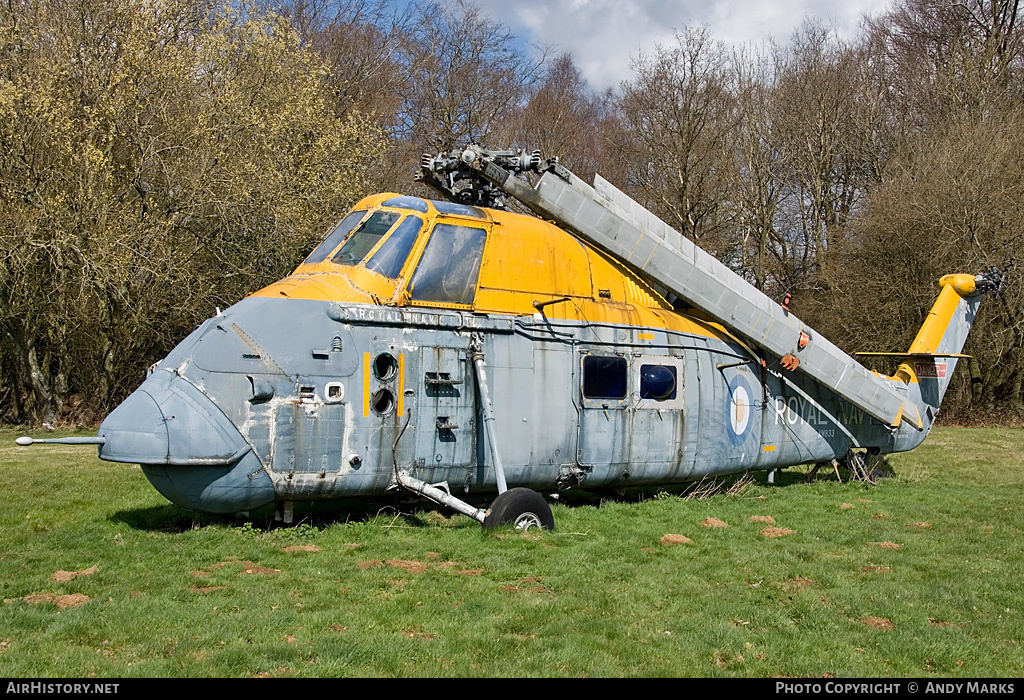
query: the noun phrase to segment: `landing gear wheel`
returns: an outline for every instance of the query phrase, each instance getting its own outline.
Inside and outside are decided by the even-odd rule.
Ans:
[[[483,524],[485,530],[506,525],[513,525],[516,530],[522,532],[538,527],[548,530],[554,530],[554,522],[550,507],[540,494],[528,488],[517,487],[506,491],[494,499],[487,511]]]

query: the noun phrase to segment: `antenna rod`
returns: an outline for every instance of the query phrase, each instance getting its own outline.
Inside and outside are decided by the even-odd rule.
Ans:
[[[44,439],[22,436],[15,439],[17,445],[26,447],[35,444],[54,444],[77,445],[101,445],[105,444],[105,437],[77,437],[55,438],[44,438]]]

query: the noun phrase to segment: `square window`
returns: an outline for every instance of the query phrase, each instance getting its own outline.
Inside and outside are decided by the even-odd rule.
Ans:
[[[627,363],[626,358],[589,355],[583,359],[583,394],[585,398],[598,399],[610,399],[621,400],[626,398],[627,390]]]

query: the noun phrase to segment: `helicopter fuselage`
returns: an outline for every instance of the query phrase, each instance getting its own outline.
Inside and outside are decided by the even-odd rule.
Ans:
[[[577,486],[612,487],[678,483],[715,475],[833,460],[859,447],[881,454],[913,448],[925,438],[957,359],[932,362],[908,380],[886,379],[911,405],[924,407],[919,427],[884,425],[805,376],[786,369],[779,358],[746,346],[723,326],[673,308],[660,294],[618,263],[556,227],[532,217],[389,194],[364,199],[296,272],[207,320],[152,369],[144,383],[101,426],[100,458],[140,464],[153,485],[172,502],[195,511],[232,514],[271,503],[379,495],[396,488],[399,473],[467,495],[492,493],[499,489],[493,454],[500,454],[508,484],[549,492]],[[495,431],[488,434],[475,359],[485,363]]]

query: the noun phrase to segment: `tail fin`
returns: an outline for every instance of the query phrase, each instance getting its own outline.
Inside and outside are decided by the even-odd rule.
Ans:
[[[894,377],[906,383],[918,385],[921,399],[919,408],[926,423],[930,424],[946,392],[958,359],[967,357],[962,351],[984,293],[1000,290],[1003,276],[994,269],[987,273],[977,275],[957,274],[943,276],[939,281],[940,293]]]

